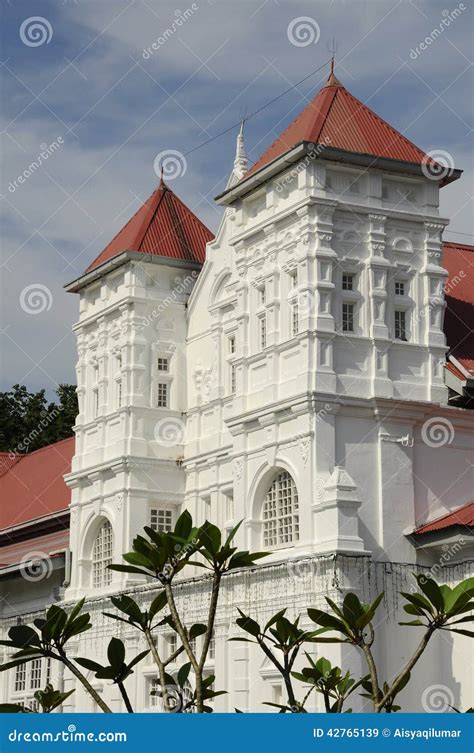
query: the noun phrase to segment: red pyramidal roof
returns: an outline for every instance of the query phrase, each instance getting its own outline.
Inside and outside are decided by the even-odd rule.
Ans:
[[[319,143],[334,149],[419,164],[424,163],[436,165],[425,153],[346,90],[332,72],[326,84],[309,104],[273,143],[249,170],[245,177],[254,173],[302,142]]]
[[[85,271],[89,272],[105,262],[126,251],[139,252],[192,262],[204,263],[206,243],[213,239],[213,234],[169,188],[162,180],[158,187],[142,206]]]

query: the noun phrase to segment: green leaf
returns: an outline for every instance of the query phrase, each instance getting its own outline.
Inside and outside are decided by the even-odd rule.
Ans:
[[[256,621],[251,618],[247,616],[239,609],[238,610],[241,616],[241,617],[236,620],[237,625],[247,632],[255,637],[257,637],[261,634],[261,630],[259,625]]]
[[[189,630],[189,638],[192,640],[197,637],[206,633],[207,629],[207,625],[200,623],[195,623],[197,624],[193,624]]]
[[[121,668],[124,663],[125,657],[125,647],[123,643],[120,639],[114,637],[110,640],[107,651],[107,655],[110,665],[118,672]]]
[[[422,575],[417,575],[416,578],[419,586],[423,592],[438,611],[444,611],[444,599],[441,591],[437,583],[432,579],[428,577],[428,578]]]
[[[128,573],[146,575],[144,576],[150,577],[150,572],[131,565],[117,565],[113,564],[107,566],[108,569],[119,572],[123,572]]]
[[[177,676],[177,682],[180,687],[184,687],[188,679],[191,668],[191,662],[186,662],[188,663],[183,664],[178,671]]]
[[[174,530],[174,534],[180,537],[185,540],[188,539],[192,529],[192,517],[190,513],[185,509],[176,522]]]
[[[308,615],[312,621],[324,627],[332,629],[342,633],[348,637],[352,637],[350,632],[343,622],[343,621],[327,613],[317,609],[311,608],[307,610]]]
[[[98,663],[87,658],[77,657],[74,661],[82,666],[86,669],[91,671],[95,673],[101,669],[102,669],[102,665]]]
[[[145,650],[137,655],[128,665],[128,669],[130,670],[144,658],[150,653],[150,650]]]
[[[351,627],[355,627],[355,624],[358,619],[364,616],[365,612],[359,599],[356,594],[350,592],[345,597],[343,601],[343,611],[345,619]]]
[[[273,625],[285,614],[286,610],[286,608],[282,610],[281,610],[272,616],[268,622],[266,624],[264,628],[263,633],[266,633],[269,628]]]
[[[161,591],[152,602],[149,608],[149,614],[151,619],[167,605],[167,597],[165,591]]]
[[[22,648],[30,645],[40,647],[40,640],[36,631],[28,625],[17,625],[10,628],[8,635],[15,646]]]

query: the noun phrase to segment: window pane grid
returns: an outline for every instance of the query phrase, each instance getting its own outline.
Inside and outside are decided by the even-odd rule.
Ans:
[[[290,543],[299,539],[298,497],[296,487],[292,478],[288,473],[284,472],[278,475],[272,484],[267,494],[263,507],[263,540],[264,546],[271,547]]]
[[[173,527],[173,510],[153,508],[150,512],[150,526],[153,530],[163,532],[171,532]]]
[[[157,402],[157,407],[168,407],[168,383],[158,383]]]
[[[20,665],[16,667],[14,688],[15,692],[20,692],[26,690],[26,665]]]
[[[35,659],[31,662],[30,681],[30,689],[35,690],[41,688],[42,664],[42,658],[37,658],[39,659]]]
[[[342,312],[342,327],[343,331],[350,332],[354,332],[354,304],[343,303]]]
[[[395,339],[405,340],[407,339],[406,334],[406,311],[395,311]]]
[[[343,274],[342,279],[342,289],[352,291],[354,288],[354,276],[350,274]]]
[[[107,566],[112,564],[113,546],[113,532],[110,524],[107,520],[101,526],[95,540],[93,549],[92,564],[92,584],[94,588],[98,588],[109,585],[112,580],[112,571],[108,570]]]
[[[157,367],[158,371],[167,372],[168,372],[169,368],[169,363],[168,358],[159,357],[157,360]]]

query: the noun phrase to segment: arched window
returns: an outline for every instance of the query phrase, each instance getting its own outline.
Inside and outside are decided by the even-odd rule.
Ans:
[[[299,536],[298,497],[296,486],[290,474],[283,470],[274,479],[267,493],[263,506],[263,543],[265,547],[279,546],[291,543],[298,540]]]
[[[107,520],[103,522],[98,531],[93,545],[92,560],[92,588],[98,588],[110,585],[112,578],[112,571],[106,567],[112,563],[113,551],[113,531],[110,522]]]

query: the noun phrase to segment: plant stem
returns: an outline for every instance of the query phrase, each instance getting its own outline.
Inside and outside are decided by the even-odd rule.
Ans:
[[[81,683],[85,689],[101,709],[105,713],[113,713],[109,707],[103,700],[100,695],[92,686],[87,679],[77,667],[66,657],[64,653],[60,653],[60,659],[62,662]]]
[[[118,682],[117,684],[118,686],[126,707],[128,713],[133,713],[133,709],[128,695],[123,682]]]
[[[217,607],[219,596],[221,580],[222,575],[219,571],[215,571],[213,576],[211,597],[208,615],[207,629],[204,638],[203,647],[199,665],[201,669],[203,668],[206,660],[210,643],[212,638]]]
[[[202,681],[203,671],[201,666],[198,662],[191,648],[187,631],[182,623],[177,609],[171,584],[167,583],[165,586],[165,590],[167,597],[167,602],[175,627],[190,661],[195,675],[195,688],[196,710],[199,714],[204,712],[203,686]]]
[[[163,690],[163,699],[165,712],[170,711],[166,690],[166,684],[164,663],[162,662],[149,628],[144,630],[145,636],[155,663],[158,669],[159,674],[160,684]]]
[[[380,700],[378,680],[376,665],[369,645],[363,642],[360,646],[364,654],[369,671],[371,679],[372,691],[372,696],[374,711],[378,711],[377,707]]]
[[[379,713],[387,701],[393,699],[399,687],[403,683],[414,666],[420,658],[425,650],[432,635],[435,629],[434,627],[430,626],[425,633],[412,657],[398,675],[397,675],[389,689],[378,702],[375,707],[375,711]]]

